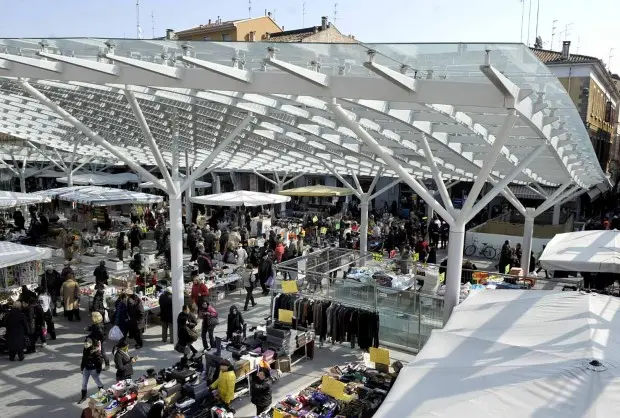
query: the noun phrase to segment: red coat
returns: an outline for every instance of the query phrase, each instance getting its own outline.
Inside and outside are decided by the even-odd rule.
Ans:
[[[209,292],[208,288],[205,283],[199,283],[197,284],[193,284],[191,294],[192,299],[195,304],[198,305],[200,297],[209,296]]]
[[[279,243],[278,243],[276,247],[274,252],[274,256],[276,260],[278,263],[282,261],[282,257],[284,253],[285,249],[283,244]]]

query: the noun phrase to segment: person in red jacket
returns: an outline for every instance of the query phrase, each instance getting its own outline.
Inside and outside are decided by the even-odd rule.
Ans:
[[[192,300],[195,305],[200,306],[199,302],[200,302],[202,298],[209,296],[209,292],[208,288],[205,283],[201,281],[198,275],[193,276],[193,284],[191,294]]]
[[[282,261],[282,257],[284,253],[285,249],[284,244],[283,245],[282,241],[278,241],[274,252],[274,256],[277,262],[279,263]]]

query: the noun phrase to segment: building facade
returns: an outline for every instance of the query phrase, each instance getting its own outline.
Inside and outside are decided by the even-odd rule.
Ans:
[[[617,144],[618,114],[618,107],[620,103],[620,95],[615,80],[599,58],[570,53],[570,41],[565,41],[561,52],[532,48],[535,55],[556,75],[567,91],[575,104],[587,129],[598,159],[604,171],[609,172],[615,171],[620,161]]]
[[[200,25],[196,27],[176,32],[172,30],[167,30],[166,38],[187,41],[244,41],[248,42],[264,40],[269,38],[270,34],[282,32],[282,28],[273,19],[271,13],[267,13],[266,15],[254,18],[228,21],[222,21],[219,17],[213,21],[209,19],[207,24]]]
[[[327,17],[323,16],[321,20],[321,25],[288,31],[284,31],[268,34],[267,41],[271,42],[314,43],[356,43],[357,41],[354,36],[342,34],[331,22],[329,22]]]

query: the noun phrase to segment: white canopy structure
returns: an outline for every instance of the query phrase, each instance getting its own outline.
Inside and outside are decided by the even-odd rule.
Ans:
[[[72,178],[73,185],[107,186],[105,185],[124,185],[128,183],[139,183],[139,177],[133,173],[120,173],[116,174],[106,173],[83,173],[85,174],[73,175]],[[56,180],[61,183],[69,183],[69,177],[61,177]]]
[[[620,231],[614,230],[591,230],[557,234],[546,246],[539,260],[542,267],[548,270],[559,270],[577,272],[610,273],[620,273]]]
[[[72,39],[0,39],[0,131],[26,138],[37,146],[125,163],[146,181],[152,181],[170,196],[172,277],[182,278],[182,196],[193,182],[213,169],[271,172],[308,173],[397,177],[408,185],[450,225],[445,319],[458,302],[465,224],[501,192],[528,220],[536,214],[522,206],[507,187],[512,183],[558,187],[538,209],[558,203],[605,179],[587,133],[574,104],[557,78],[523,44],[271,44],[267,42],[182,42],[163,40]],[[447,191],[444,180],[475,182],[462,209],[455,211]],[[173,281],[174,309],[176,315],[182,307],[182,280]],[[433,178],[439,193],[433,196],[420,180]],[[144,166],[157,166],[163,177],[161,181]],[[495,186],[478,201],[481,191],[487,181]],[[531,229],[522,253],[529,254]],[[179,171],[192,173],[182,180]]]
[[[54,255],[52,249],[48,248],[28,246],[5,241],[0,241],[0,268],[4,268],[32,261],[36,261],[50,258]]]
[[[620,414],[620,349],[620,314],[620,298],[577,292],[557,292],[530,290],[485,290],[471,295],[457,308],[443,330],[434,330],[428,342],[412,362],[403,369],[375,417],[380,418],[453,418],[495,418],[500,416],[510,418],[553,418],[612,417]]]
[[[95,206],[110,206],[130,204],[146,204],[159,203],[163,201],[163,197],[155,195],[121,189],[98,187],[100,186],[74,186],[70,187],[59,188],[36,192],[37,195],[56,198],[60,200]]]
[[[4,191],[0,191],[0,209],[12,208],[20,206],[43,203],[51,201],[48,197],[35,194],[21,193]]]
[[[194,184],[194,188],[199,189],[203,189],[211,187],[212,185],[211,183],[202,181],[195,181]],[[140,183],[139,186],[141,188],[159,188],[152,182],[143,182],[145,183]]]
[[[232,192],[193,197],[190,198],[193,203],[215,206],[224,206],[231,207],[246,206],[251,207],[256,206],[277,204],[286,203],[292,199],[288,196],[283,196],[275,194],[264,193],[248,191],[237,191]]]

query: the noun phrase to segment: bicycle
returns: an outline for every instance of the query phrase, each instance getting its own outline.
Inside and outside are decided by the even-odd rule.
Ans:
[[[486,243],[482,243],[482,246],[477,254],[488,259],[495,259],[497,255],[498,250],[492,246]],[[473,243],[466,247],[464,251],[464,254],[469,257],[474,256],[478,250],[478,242],[474,237]]]

